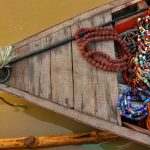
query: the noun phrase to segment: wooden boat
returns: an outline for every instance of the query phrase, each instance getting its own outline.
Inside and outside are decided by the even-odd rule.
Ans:
[[[70,42],[53,49],[25,59],[11,65],[11,75],[8,81],[0,85],[0,89],[25,99],[25,100],[55,112],[73,119],[73,120],[78,121],[96,128],[108,131],[120,136],[146,145],[150,145],[150,135],[148,131],[139,127],[136,127],[136,132],[131,124],[131,129],[123,126],[120,115],[117,113],[116,109],[118,94],[118,84],[117,73],[107,72],[100,70],[98,70],[87,63],[82,57],[75,41]],[[97,26],[116,18],[120,15],[126,14],[130,11],[133,12],[148,7],[146,0],[114,0],[113,2],[80,15],[70,19],[60,24],[45,30],[13,45],[14,47],[14,52],[18,58],[26,56],[41,49],[43,49],[60,41],[73,36],[76,31],[79,27],[90,27]],[[113,40],[108,42],[102,42],[94,46],[98,49],[100,49],[115,58],[115,49]],[[122,30],[120,24],[127,22],[133,18],[143,15],[146,12],[142,12],[137,14],[115,22],[115,27]]]

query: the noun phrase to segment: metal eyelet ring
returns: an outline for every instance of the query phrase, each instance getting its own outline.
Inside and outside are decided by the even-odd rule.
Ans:
[[[10,68],[8,67],[3,67],[5,68],[1,68],[0,71],[0,83],[4,83],[5,82],[9,79],[10,75]]]

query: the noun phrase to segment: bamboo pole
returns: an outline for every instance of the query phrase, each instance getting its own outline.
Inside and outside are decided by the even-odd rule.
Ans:
[[[88,143],[98,143],[106,141],[114,140],[118,138],[118,136],[109,133],[103,132],[98,132],[92,131],[94,132],[83,133],[69,134],[63,135],[59,135],[41,136],[36,136],[22,137],[14,138],[0,139],[0,149],[14,149],[31,148],[42,148],[58,146],[68,145],[72,145]]]

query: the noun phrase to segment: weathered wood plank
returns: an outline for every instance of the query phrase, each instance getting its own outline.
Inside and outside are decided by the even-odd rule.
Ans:
[[[116,12],[127,7],[135,4],[141,1],[144,1],[142,0],[133,0],[131,1],[130,1],[126,3],[112,9],[112,13]]]
[[[29,75],[28,73],[29,69],[29,59],[25,59],[27,60],[24,60],[18,63],[12,65],[11,68],[11,74],[10,78],[7,82],[6,84],[10,86],[15,87],[18,89],[25,91],[28,91],[29,83],[29,77],[28,79]],[[21,56],[25,55],[30,52],[29,48],[29,44],[27,44],[19,48],[14,51],[13,50],[13,55],[17,56],[16,57],[20,55],[23,55]]]
[[[120,123],[120,118],[117,117],[116,106],[118,94],[117,81],[117,74],[115,73],[110,73],[100,70],[98,70],[86,62],[81,55],[78,47],[76,43],[77,42],[73,42],[73,64],[74,86],[74,109],[91,115],[95,115],[100,118],[106,120],[110,121],[114,123]],[[78,27],[90,27],[97,26],[101,23],[111,20],[111,11],[109,11],[102,14],[100,14],[90,19],[83,20],[72,26],[72,31],[74,34]],[[115,57],[114,47],[114,43],[110,41],[108,42],[99,42],[101,43],[95,45],[95,48],[101,50],[105,52],[113,57]],[[112,93],[112,89],[114,90]]]
[[[114,73],[100,70],[96,70],[97,83],[97,87],[95,87],[99,90],[95,93],[97,94],[96,103],[95,108],[96,106],[96,116],[110,121],[112,122],[121,124],[121,120],[119,115],[118,117],[118,114],[116,110],[116,106],[118,97],[118,86],[117,77],[117,73]],[[114,42],[112,41],[103,41],[105,42],[100,42],[96,43],[95,48],[104,52],[111,56],[113,58],[115,58],[115,53]],[[93,21],[96,27],[98,25],[100,21],[103,22],[107,22],[112,20],[112,18],[111,14],[112,14],[111,10],[109,11],[108,11],[103,14],[97,16],[93,18]],[[107,119],[102,117],[107,116]],[[112,90],[113,88],[113,92]]]
[[[18,89],[25,91],[27,91],[28,93],[29,89],[29,66],[30,68],[29,63],[29,59],[25,59],[27,60],[23,60],[20,62],[15,64],[15,69],[14,67],[15,73],[16,78],[15,76],[16,83],[15,87]],[[28,44],[24,46],[17,50],[19,51],[15,53],[18,55],[24,55],[24,52],[25,54],[27,50],[29,53],[29,44]]]
[[[41,67],[41,63],[42,55],[38,55],[34,57],[32,57],[29,61],[29,67],[30,65],[29,70],[29,93],[35,95],[35,96],[39,96],[40,94],[40,77]],[[31,52],[36,51],[41,48],[41,39],[36,41],[35,41],[29,44]]]
[[[51,100],[51,75],[50,77],[51,71],[51,67],[50,60],[51,58],[50,51],[48,51],[41,54],[41,63],[40,78],[40,93],[39,93],[41,98],[48,99],[46,100]],[[45,37],[41,39],[41,48],[45,48],[46,46],[50,44],[50,42],[48,38],[46,37]]]
[[[16,87],[16,65],[18,64],[14,64],[12,65],[11,66],[11,72],[9,80],[6,82],[4,83],[7,85],[12,87]],[[24,51],[23,52],[22,47],[25,47],[27,45],[20,47],[16,49],[13,49],[13,51],[12,55],[16,57],[21,56],[19,55],[24,55],[25,54],[26,56],[26,52],[30,52],[28,50]],[[21,67],[20,69],[22,69]]]
[[[109,73],[99,70],[88,64],[82,57],[75,42],[72,42],[72,46],[70,43],[50,51],[31,58],[28,62],[25,59],[25,63],[21,65],[22,62],[14,66],[11,79],[7,82],[16,88],[8,87],[6,85],[0,84],[0,89],[14,94],[26,99],[28,101],[41,106],[50,110],[61,114],[81,122],[95,127],[101,129],[108,130],[114,133],[130,139],[136,141],[150,145],[150,136],[131,130],[117,125],[120,123],[120,119],[117,115],[116,107],[117,97],[117,75],[114,73]],[[71,28],[73,35],[78,27],[90,27],[96,26],[111,19],[111,11],[107,11],[104,15],[104,11],[109,10],[119,5],[123,4],[127,5],[127,2],[131,2],[131,0],[118,0],[113,3],[98,8],[79,16],[69,20],[57,26],[51,28],[35,35],[14,45],[15,47],[15,52],[21,56],[27,54],[31,51],[35,51],[53,43],[57,41],[62,40],[67,37],[71,36]],[[93,45],[93,47],[103,50],[114,57],[113,42],[102,43]],[[28,65],[29,65],[28,72],[25,71]],[[27,48],[22,48],[26,45],[28,45]],[[29,47],[29,51],[25,51]],[[73,59],[73,65],[72,62],[72,57]],[[103,12],[102,14],[99,13]]]
[[[6,84],[10,86],[14,87],[23,91],[30,92],[28,93],[34,94],[37,96],[39,96],[48,100],[51,99],[51,95],[50,68],[50,53],[48,50],[46,53],[42,53],[41,55],[34,56],[36,57],[26,59],[13,65],[12,66],[10,79],[8,80]],[[35,51],[41,48],[43,48],[47,46],[47,45],[51,43],[48,41],[47,43],[47,37],[45,37],[41,39],[32,43],[26,45],[19,48],[14,51],[17,56],[24,56],[32,51]]]
[[[6,85],[2,84],[0,84],[0,90],[2,90],[10,93],[25,99],[27,101],[40,106],[47,109],[52,111],[70,118],[76,121],[81,122],[85,124],[89,125],[98,129],[109,131],[122,137],[127,138],[133,141],[150,146],[150,136],[145,134],[143,134],[133,130],[120,126],[117,125],[101,119],[85,114],[75,110],[67,108],[63,106],[56,104],[52,102],[47,101],[37,97],[11,87],[7,87]]]
[[[72,56],[71,43],[68,43],[52,50],[51,53],[51,78],[52,96],[52,101],[54,102],[70,108],[74,107],[73,106],[73,87],[72,68]],[[71,37],[71,33],[70,28],[66,28],[64,29],[59,31],[53,34],[52,35],[52,43],[58,42],[60,40],[64,39],[68,37]]]
[[[95,68],[87,63],[83,58],[80,53],[79,49],[75,41],[72,42],[73,61],[73,67],[74,85],[74,109],[85,113],[94,115],[95,113],[95,83],[94,75],[95,71]],[[83,27],[92,26],[92,24],[87,20],[82,22],[77,22],[77,23],[71,26],[72,32],[74,34],[78,28]]]

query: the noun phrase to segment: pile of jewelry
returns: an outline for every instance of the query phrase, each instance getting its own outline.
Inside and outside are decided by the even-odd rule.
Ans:
[[[123,117],[137,121],[139,121],[147,117],[148,115],[148,107],[147,105],[149,101],[150,103],[150,92],[149,90],[145,90],[145,91],[140,88],[137,88],[137,91],[135,93],[133,92],[131,87],[128,87],[124,88],[124,90],[120,92],[118,100],[118,105],[117,109],[119,110],[122,117]],[[139,102],[141,103],[138,103]]]
[[[121,112],[120,113],[123,118],[127,118],[131,120],[138,121],[140,121],[148,117],[148,110],[149,112],[148,107],[150,100],[150,49],[150,16],[146,16],[142,18],[138,18],[137,23],[137,28],[129,32],[123,37],[127,44],[130,52],[132,54],[132,58],[128,61],[128,68],[127,70],[123,72],[126,83],[128,86],[122,90],[121,90],[119,94],[117,110]]]
[[[123,35],[123,39],[125,40],[130,52],[130,53],[135,54],[137,50],[137,43],[138,33],[138,29],[133,29],[128,31]]]

